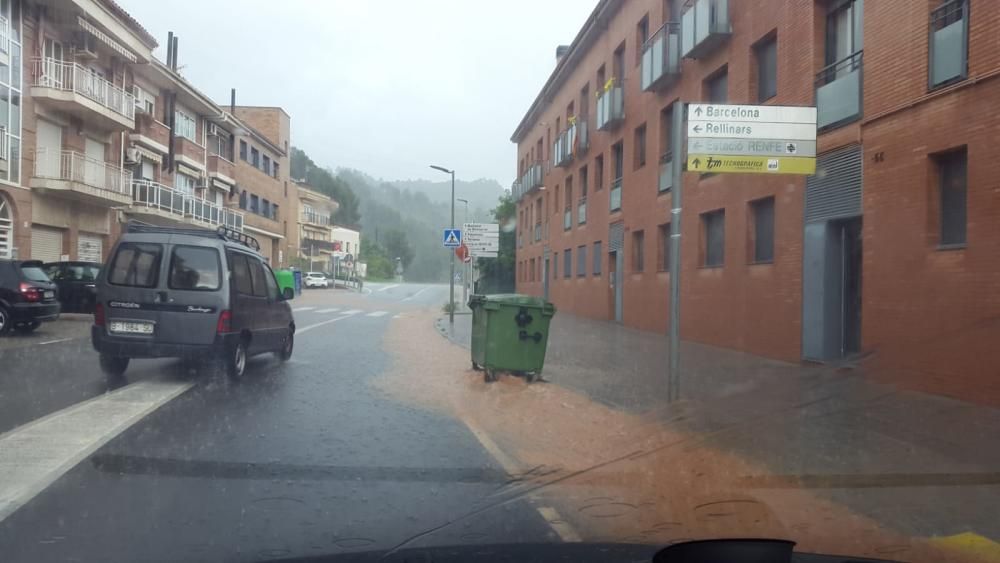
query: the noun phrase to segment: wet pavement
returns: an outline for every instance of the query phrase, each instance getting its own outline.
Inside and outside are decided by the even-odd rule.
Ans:
[[[284,365],[268,355],[251,360],[247,380],[237,384],[202,378],[171,361],[134,362],[129,382],[151,379],[195,381],[194,387],[124,431],[0,523],[0,552],[4,561],[243,561],[417,545],[429,540],[434,545],[512,541],[525,542],[552,541],[555,535],[542,516],[525,501],[508,504],[448,527],[450,520],[494,503],[511,479],[461,422],[394,401],[370,384],[388,366],[382,338],[393,318],[422,307],[439,306],[441,287],[428,287],[415,299],[403,300],[423,288],[378,300],[342,292],[310,293],[294,303],[299,330],[339,317],[344,319],[299,334],[293,359]],[[64,404],[101,394],[94,354],[77,342],[68,342],[46,354],[49,365],[29,388],[22,366],[39,364],[40,358],[20,357],[4,375],[3,387],[29,389],[4,395],[3,402],[32,399],[33,409],[22,408],[4,420],[6,430]],[[428,539],[421,534],[440,526],[447,526]],[[38,398],[47,389],[52,399]]]

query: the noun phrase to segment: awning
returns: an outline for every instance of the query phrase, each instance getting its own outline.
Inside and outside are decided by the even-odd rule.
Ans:
[[[282,239],[286,238],[283,235],[262,229],[254,227],[244,223],[244,230],[268,236],[269,237],[278,239]]]
[[[139,154],[143,158],[148,159],[156,163],[162,163],[162,157],[159,153],[137,146],[132,146]]]
[[[229,184],[218,179],[213,177],[212,180],[212,185],[220,189],[228,191],[232,190],[232,185]]]
[[[175,163],[177,167],[177,171],[189,176],[200,177],[203,175],[203,171],[197,169],[178,161]]]
[[[94,26],[81,16],[78,16],[78,22],[81,27],[116,52],[128,60],[133,63],[137,62],[137,57],[131,51],[114,40]]]

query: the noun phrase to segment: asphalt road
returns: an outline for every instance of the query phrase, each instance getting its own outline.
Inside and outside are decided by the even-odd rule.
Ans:
[[[495,504],[513,480],[459,421],[390,401],[369,384],[389,365],[381,340],[394,316],[425,307],[439,308],[447,299],[447,287],[410,284],[368,284],[362,295],[332,290],[312,290],[293,304],[299,333],[293,359],[283,365],[269,355],[251,360],[246,380],[234,385],[185,369],[176,361],[137,361],[129,368],[127,387],[109,395],[87,336],[78,336],[43,346],[22,346],[0,350],[0,440],[47,427],[30,421],[51,420],[78,407],[93,408],[94,448],[0,521],[0,550],[4,562],[71,561],[248,561],[400,546],[555,541],[556,534],[529,501],[516,500],[451,524],[452,519]],[[117,396],[144,383],[180,386],[177,394],[112,437],[97,435]],[[56,434],[36,444],[42,453],[62,447]],[[8,460],[0,450],[0,471]]]

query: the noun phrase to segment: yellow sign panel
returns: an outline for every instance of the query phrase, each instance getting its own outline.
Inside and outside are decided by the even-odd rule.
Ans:
[[[805,157],[755,156],[711,155],[701,154],[688,154],[687,170],[704,173],[747,173],[815,175],[816,166],[815,158]]]

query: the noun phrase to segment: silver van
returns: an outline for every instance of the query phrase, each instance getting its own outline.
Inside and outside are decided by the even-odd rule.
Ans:
[[[260,243],[248,235],[222,227],[217,231],[205,229],[161,227],[130,222],[97,279],[94,321],[91,332],[93,346],[100,355],[101,368],[109,378],[120,378],[133,358],[176,358],[213,361],[232,378],[243,377],[248,357],[272,351],[282,360],[290,359],[293,350],[295,327],[289,301],[293,295],[291,291],[281,294],[273,272],[258,252]]]

